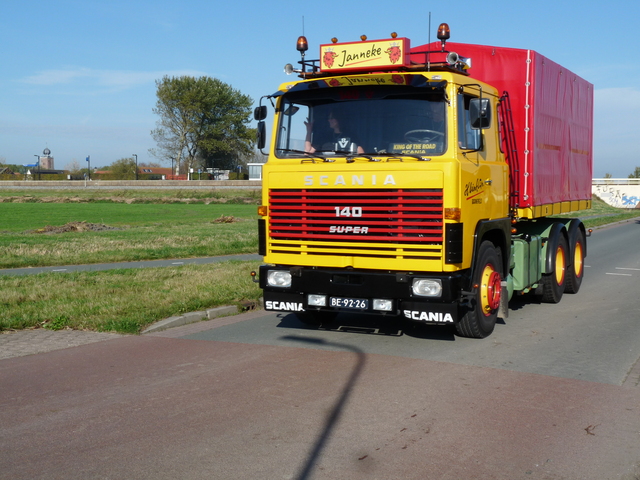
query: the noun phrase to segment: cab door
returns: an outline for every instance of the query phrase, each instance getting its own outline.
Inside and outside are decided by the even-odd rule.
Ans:
[[[508,169],[499,147],[497,131],[497,117],[495,113],[495,98],[487,95],[479,96],[471,89],[466,89],[457,95],[457,129],[462,178],[461,193],[463,209],[471,209],[475,218],[495,219],[508,217]]]

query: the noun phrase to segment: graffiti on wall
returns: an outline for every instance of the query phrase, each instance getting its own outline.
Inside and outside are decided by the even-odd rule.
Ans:
[[[640,208],[640,185],[625,185],[603,184],[594,184],[592,187],[592,193],[596,195],[610,205],[620,208]]]

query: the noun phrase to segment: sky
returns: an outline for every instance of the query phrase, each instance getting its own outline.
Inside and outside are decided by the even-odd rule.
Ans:
[[[45,148],[49,148],[59,170],[75,162],[84,167],[88,155],[94,168],[137,154],[139,162],[159,162],[148,151],[156,146],[150,134],[159,118],[152,111],[156,102],[156,82],[164,76],[203,75],[217,78],[258,102],[261,96],[275,92],[281,83],[297,79],[284,73],[283,66],[301,59],[295,48],[297,37],[304,33],[311,45],[306,58],[317,58],[320,46],[335,36],[341,41],[357,41],[363,33],[370,39],[388,38],[391,32],[410,38],[412,47],[429,42],[429,14],[433,41],[438,24],[446,21],[452,30],[450,41],[535,50],[595,85],[594,152],[594,177],[626,178],[640,163],[640,151],[634,143],[640,129],[640,64],[636,48],[640,48],[640,2],[625,0],[567,2],[547,0],[516,2],[512,0],[437,2],[409,0],[400,3],[326,0],[322,2],[278,1],[127,0],[1,0],[0,11],[0,162],[22,165],[34,163]]]

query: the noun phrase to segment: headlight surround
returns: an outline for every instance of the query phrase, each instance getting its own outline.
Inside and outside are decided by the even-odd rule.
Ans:
[[[429,297],[440,297],[442,294],[442,283],[440,279],[413,278],[412,288],[414,295],[418,296]]]
[[[283,288],[287,288],[291,287],[292,277],[290,271],[280,270],[269,270],[267,273],[267,285],[274,287]]]

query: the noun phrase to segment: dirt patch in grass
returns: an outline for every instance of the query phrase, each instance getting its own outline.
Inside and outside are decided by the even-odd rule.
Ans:
[[[211,223],[235,223],[241,220],[233,216],[231,216],[221,215],[221,216],[211,221]]]
[[[83,232],[92,231],[94,232],[112,230],[121,230],[118,228],[109,226],[102,224],[89,223],[84,221],[78,222],[70,222],[61,226],[46,226],[29,232],[27,233],[46,234],[54,234],[72,232]]]

